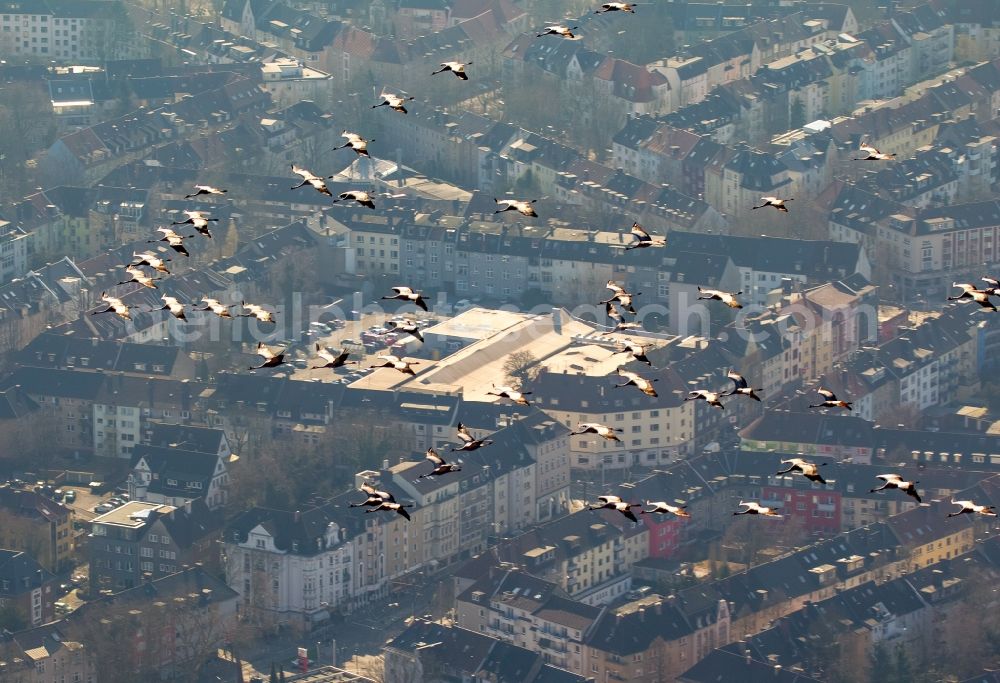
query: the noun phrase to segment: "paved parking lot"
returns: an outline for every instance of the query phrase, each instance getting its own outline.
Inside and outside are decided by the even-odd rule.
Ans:
[[[111,492],[101,495],[96,495],[91,492],[89,486],[67,485],[59,486],[65,491],[72,490],[76,492],[76,500],[72,503],[63,502],[64,505],[72,509],[75,513],[76,519],[82,521],[89,521],[97,515],[92,511],[94,507],[110,499],[114,494]]]

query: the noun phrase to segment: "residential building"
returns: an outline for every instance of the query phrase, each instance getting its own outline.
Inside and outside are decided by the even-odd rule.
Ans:
[[[573,599],[595,606],[611,602],[625,594],[631,586],[631,565],[647,557],[649,544],[647,526],[627,521],[620,513],[605,510],[597,514],[584,510],[530,529],[527,533],[505,540],[492,551],[500,561],[517,564],[536,577],[551,581]]]
[[[58,593],[58,578],[47,570],[29,554],[22,551],[0,549],[0,607],[16,615],[26,627],[35,627],[53,620],[54,613],[53,604]]]
[[[19,2],[7,2],[0,6],[3,28],[0,39],[0,52],[23,59],[30,57],[52,60],[99,63],[114,57],[128,46],[114,43],[123,35],[117,32],[117,24],[125,20],[122,3],[99,0],[82,0],[70,3],[47,1],[24,4]]]
[[[240,593],[244,610],[254,613],[266,623],[294,623],[298,628],[307,629],[328,619],[333,611],[349,611],[386,589],[387,578],[383,572],[385,559],[386,548],[396,548],[392,552],[419,552],[423,538],[420,534],[407,535],[407,521],[395,514],[390,517],[358,515],[347,509],[348,495],[335,498],[340,504],[326,504],[301,511],[286,511],[254,508],[237,517],[226,529],[223,536],[223,559],[227,584]],[[410,515],[419,523],[419,510]],[[387,538],[396,541],[394,545],[386,545]]]
[[[436,675],[463,680],[516,681],[523,683],[593,683],[595,679],[566,670],[549,663],[541,654],[456,626],[447,626],[417,618],[400,634],[387,643],[384,649],[384,675],[386,680],[424,680],[424,676]],[[456,652],[462,652],[462,657],[450,656]]]
[[[570,599],[556,584],[535,577],[520,570],[491,567],[489,573],[456,597],[456,626],[514,644],[540,654],[551,664],[575,673],[583,673],[584,637],[602,612],[600,608]]]
[[[218,454],[187,450],[174,445],[163,447],[141,445],[135,447],[132,457],[132,472],[129,479],[129,492],[132,499],[147,502],[180,507],[202,497],[209,510],[216,510],[227,503],[229,476],[227,468],[229,457]]]
[[[31,234],[20,227],[9,222],[0,220],[0,283],[6,283],[25,274],[28,270],[28,257]]]
[[[218,549],[215,544],[221,522],[220,518],[209,510],[201,500],[180,507],[137,501],[131,501],[111,511],[97,516],[92,520],[89,550],[90,569],[89,574],[93,590],[122,591],[138,586],[146,579],[158,579],[200,562],[214,564]]]
[[[89,657],[83,644],[63,621],[58,621],[15,633],[0,643],[0,669],[3,673],[5,683],[49,683],[54,675],[64,676],[65,680],[86,683],[96,681],[96,672],[93,660]]]
[[[89,601],[57,623],[60,630],[84,645],[84,656],[90,655],[98,669],[123,666],[148,678],[156,675],[173,678],[188,674],[208,656],[213,656],[220,647],[232,642],[241,610],[241,597],[211,572],[200,566],[189,566],[165,576]],[[111,652],[96,645],[87,653],[87,645],[91,638],[106,638],[116,633],[132,633]]]
[[[23,550],[48,571],[54,573],[63,571],[72,564],[75,547],[73,535],[73,513],[71,509],[35,491],[3,485],[0,489],[0,547],[12,550]]]

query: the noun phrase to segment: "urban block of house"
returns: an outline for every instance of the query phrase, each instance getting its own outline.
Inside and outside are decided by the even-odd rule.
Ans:
[[[34,627],[52,621],[54,614],[53,604],[58,591],[58,579],[54,574],[46,569],[28,553],[21,551],[0,549],[0,606],[6,611],[15,615],[15,620],[20,620],[23,628]]]
[[[175,573],[187,566],[203,563],[207,566],[215,566],[217,558],[216,542],[222,521],[219,515],[210,511],[201,498],[186,503],[181,507],[138,501],[130,501],[111,511],[96,516],[91,523],[91,535],[89,547],[90,580],[93,591],[108,590],[115,592],[137,587],[148,579],[158,579]]]

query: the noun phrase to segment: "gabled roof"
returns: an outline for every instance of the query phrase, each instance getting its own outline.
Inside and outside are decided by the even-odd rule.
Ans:
[[[210,453],[180,449],[175,447],[161,447],[139,444],[134,447],[131,463],[134,469],[140,461],[144,462],[154,476],[149,485],[150,492],[171,496],[194,498],[207,491],[210,483],[214,476],[220,456],[216,453]],[[191,486],[192,482],[200,484],[200,489],[193,490]]]
[[[0,549],[0,598],[12,598],[29,592],[56,578],[53,574],[47,570],[34,558],[26,552],[12,550]]]
[[[153,446],[162,447],[181,448],[185,450],[212,454],[219,453],[226,438],[224,431],[220,429],[159,422],[146,422],[149,429],[148,443]]]
[[[812,280],[826,281],[840,277],[846,277],[856,272],[861,253],[861,245],[825,240],[805,240],[762,236],[753,238],[748,237],[678,231],[670,232],[669,240],[670,248],[683,251],[722,254],[728,256],[736,266],[749,268],[759,272],[782,273],[805,276]]]
[[[820,679],[814,678],[798,672],[778,667],[773,664],[744,656],[725,649],[715,649],[689,669],[679,676],[678,681],[682,683],[718,683],[722,681],[740,680],[749,681],[767,681],[777,683],[819,683]]]

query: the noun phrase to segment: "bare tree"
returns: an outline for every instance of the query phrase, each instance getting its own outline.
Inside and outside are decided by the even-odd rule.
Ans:
[[[504,362],[503,369],[505,379],[512,388],[519,389],[534,380],[540,370],[537,359],[530,350],[512,352]]]
[[[43,83],[13,82],[0,86],[0,189],[0,199],[19,200],[36,182],[33,158],[38,151],[47,148],[55,140],[56,129],[52,106]]]

